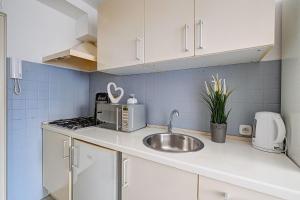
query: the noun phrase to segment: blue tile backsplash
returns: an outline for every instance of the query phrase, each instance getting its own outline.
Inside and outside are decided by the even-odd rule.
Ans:
[[[16,96],[13,92],[13,81],[8,78],[8,172],[8,200],[38,200],[43,197],[42,182],[42,139],[41,122],[57,119],[88,115],[89,107],[89,74],[81,72],[66,69],[58,68],[51,66],[23,61],[23,80],[21,80],[22,93]]]
[[[203,68],[164,72],[137,75],[121,76],[116,76],[98,72],[91,74],[90,81],[90,96],[91,114],[93,111],[93,104],[95,93],[102,91],[106,91],[106,86],[108,82],[113,81],[119,86],[124,88],[125,94],[122,101],[125,102],[129,94],[134,93],[140,102],[146,104],[147,110],[147,121],[149,124],[162,125],[166,125],[169,114],[173,108],[177,108],[180,113],[180,117],[175,119],[174,126],[177,127],[205,131],[209,131],[209,122],[210,116],[206,105],[202,102],[201,95],[205,81],[211,81],[211,75],[217,74],[226,80],[228,86],[234,90],[233,94],[230,98],[228,108],[232,108],[228,124],[228,134],[238,134],[239,124],[252,124],[255,112],[260,111],[267,111],[280,112],[280,91],[281,61],[270,61],[268,62],[253,63]]]
[[[22,93],[18,96],[13,93],[13,81],[8,78],[8,200],[38,200],[43,197],[42,182],[42,141],[41,122],[64,118],[68,118],[93,114],[95,93],[106,91],[107,82],[114,81],[119,86],[124,88],[125,92],[122,102],[125,102],[129,94],[134,93],[140,102],[147,105],[147,120],[148,124],[166,125],[170,110],[177,108],[180,112],[180,117],[175,119],[174,126],[184,128],[207,131],[209,127],[209,114],[206,106],[202,103],[200,94],[203,88],[204,81],[209,81],[211,76],[217,73],[226,79],[228,86],[235,90],[228,105],[232,108],[228,126],[228,134],[237,134],[239,124],[251,124],[255,112],[264,110],[278,112],[280,111],[280,86],[281,66],[280,61],[274,61],[204,68],[125,76],[117,76],[97,72],[93,73],[86,73],[40,64],[23,61],[23,80],[21,81]]]

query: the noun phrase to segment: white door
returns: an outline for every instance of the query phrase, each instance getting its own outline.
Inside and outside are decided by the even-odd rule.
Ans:
[[[6,61],[6,15],[0,12],[0,95],[0,148],[0,200],[6,200],[6,77]]]
[[[194,55],[194,0],[145,0],[145,60],[147,63],[151,62],[174,59],[178,58],[189,57]]]
[[[56,133],[48,130],[44,130],[43,133],[43,186],[54,199],[59,200],[70,200],[70,186],[69,182],[70,178],[70,167],[69,163],[70,159],[69,148],[71,143],[71,139],[67,136]]]
[[[73,200],[118,200],[118,154],[117,152],[94,145],[77,140],[74,140],[73,148]]]
[[[98,55],[98,70],[139,64],[144,63],[144,0],[104,0],[100,5],[98,11],[98,37],[97,41]]]
[[[275,0],[228,0],[224,1],[220,0],[195,0],[195,55],[201,55],[210,54],[249,48],[254,47],[274,44],[275,14]]]
[[[122,200],[197,200],[197,183],[198,179],[197,175],[183,171],[177,169],[139,158],[124,154],[122,154]]]

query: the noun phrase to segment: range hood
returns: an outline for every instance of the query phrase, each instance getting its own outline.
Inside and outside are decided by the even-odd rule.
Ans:
[[[84,42],[69,49],[44,57],[43,57],[42,61],[45,63],[66,68],[69,68],[77,70],[89,72],[96,71],[97,67],[97,49],[95,45],[91,43],[87,42]]]

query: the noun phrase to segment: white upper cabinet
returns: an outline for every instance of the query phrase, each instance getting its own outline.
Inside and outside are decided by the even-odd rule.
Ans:
[[[134,65],[144,63],[144,0],[104,0],[100,5],[98,11],[98,41],[98,71],[107,68],[113,68],[117,67]]]
[[[153,0],[103,0],[99,7],[98,34],[98,70],[109,73],[122,75],[193,68],[222,65],[255,62],[260,61],[274,45],[275,31],[275,0]]]
[[[195,0],[195,54],[198,55],[212,54],[243,49],[270,45],[274,45],[275,14],[275,5],[274,0],[228,0],[224,1],[220,0]]]
[[[194,55],[194,0],[145,0],[145,62],[152,62],[187,57]]]

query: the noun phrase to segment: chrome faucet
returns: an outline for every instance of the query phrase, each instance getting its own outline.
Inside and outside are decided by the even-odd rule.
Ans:
[[[173,121],[172,123],[174,115],[177,115],[175,116],[179,117],[179,111],[175,109],[171,112],[171,114],[170,115],[168,127],[168,133],[172,133],[173,125]]]

